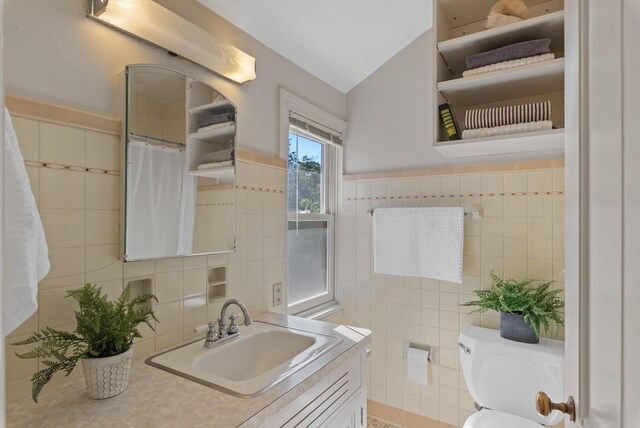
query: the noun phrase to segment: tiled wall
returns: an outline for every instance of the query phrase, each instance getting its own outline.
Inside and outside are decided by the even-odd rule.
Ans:
[[[343,188],[343,208],[340,257],[340,299],[344,309],[343,323],[371,329],[373,333],[372,354],[370,360],[369,397],[374,403],[373,408],[395,409],[392,417],[398,419],[405,415],[422,416],[460,427],[475,408],[460,371],[457,341],[460,330],[469,325],[499,328],[498,314],[470,315],[469,308],[460,308],[459,303],[474,299],[473,290],[490,287],[490,272],[518,279],[556,280],[555,287],[563,287],[564,253],[564,200],[563,169],[561,160],[508,166],[512,170],[487,172],[482,168],[465,168],[466,173],[456,173],[452,170],[405,174],[392,179],[379,175],[345,177]],[[370,207],[446,206],[482,207],[484,212],[482,219],[465,218],[464,259],[463,284],[421,278],[373,274]],[[403,355],[403,339],[435,346],[434,362],[429,369],[430,382],[427,387],[408,383],[406,379],[406,359]]]
[[[222,302],[206,305],[207,267],[227,266],[227,297],[244,300],[253,316],[268,310],[285,311],[284,304],[274,308],[270,305],[272,284],[279,281],[286,283],[286,202],[285,198],[286,170],[272,159],[269,166],[255,162],[261,155],[240,154],[250,162],[239,161],[237,165],[237,199],[236,204],[237,252],[229,254],[126,263],[119,260],[120,176],[119,138],[115,135],[68,124],[30,118],[14,114],[13,119],[45,230],[50,252],[51,270],[39,286],[39,311],[7,338],[7,344],[22,339],[32,332],[44,327],[74,328],[73,300],[65,299],[65,290],[77,288],[87,282],[99,284],[110,296],[118,296],[124,285],[130,278],[151,277],[154,281],[155,293],[161,302],[154,307],[159,321],[154,332],[145,328],[144,336],[134,347],[135,356],[140,357],[194,336],[193,328],[219,316]],[[36,360],[20,360],[13,356],[18,347],[7,346],[7,394],[9,402],[30,394],[29,377],[39,368]],[[38,106],[45,109],[42,115],[66,122],[61,109]],[[20,110],[34,110],[32,104]],[[81,370],[76,370],[72,376],[81,376]],[[110,130],[119,129],[110,123]]]

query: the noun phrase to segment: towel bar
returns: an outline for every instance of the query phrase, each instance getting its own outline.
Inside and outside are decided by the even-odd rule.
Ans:
[[[464,211],[464,215],[466,216],[470,216],[477,219],[482,218],[482,208],[478,207],[474,207]],[[373,217],[375,209],[367,209],[367,213],[370,213]]]

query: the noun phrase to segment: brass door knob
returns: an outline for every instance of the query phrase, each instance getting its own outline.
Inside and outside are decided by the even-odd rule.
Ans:
[[[569,397],[566,403],[556,403],[552,402],[548,395],[543,392],[539,392],[536,397],[536,405],[537,411],[540,415],[545,417],[550,415],[553,410],[558,410],[568,415],[569,415],[570,421],[575,422],[576,418],[576,414],[575,403],[572,397]]]

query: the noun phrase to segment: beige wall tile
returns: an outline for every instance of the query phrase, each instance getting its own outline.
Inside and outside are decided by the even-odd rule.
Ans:
[[[189,298],[184,300],[184,315],[183,324],[185,327],[197,325],[206,324],[207,321],[206,316],[206,295],[196,296],[197,297]]]
[[[120,207],[120,177],[106,174],[101,174],[87,173],[85,176],[84,201],[85,200],[85,209],[106,210],[118,210]]]
[[[85,256],[86,281],[91,282],[118,279],[122,279],[123,275],[123,264],[119,257],[119,245],[103,245],[101,246],[88,246],[84,248]]]
[[[85,197],[84,191],[85,185],[85,174],[80,172],[60,170],[56,170],[48,168],[43,168],[39,170],[39,197],[38,204],[39,208],[74,209],[84,209]]]
[[[147,260],[145,261],[127,262],[123,263],[123,276],[126,278],[142,277],[154,275],[155,271],[155,260]]]
[[[27,160],[36,161],[40,158],[38,157],[39,145],[39,126],[36,120],[20,117],[12,116],[12,123],[18,139],[20,150],[24,159]]]
[[[86,167],[97,168],[107,170],[120,170],[120,144],[119,137],[104,133],[92,131],[86,131]]]
[[[43,162],[55,163],[73,166],[84,166],[85,162],[85,131],[77,128],[43,122],[39,122],[39,160]]]
[[[460,194],[478,194],[482,193],[482,175],[471,174],[473,175],[463,175],[461,179]]]
[[[504,178],[502,173],[492,173],[488,174],[482,174],[482,192],[486,194],[487,193],[500,193],[504,191]]]
[[[172,271],[174,272],[158,273],[156,275],[156,279],[155,294],[161,304],[175,300],[181,299],[183,296],[183,271]]]
[[[67,277],[77,275],[83,275],[85,270],[84,247],[72,247],[68,248],[49,249],[50,270],[46,278],[54,278]]]
[[[447,195],[455,195],[460,194],[460,190],[461,180],[460,176],[451,175],[453,176],[445,176],[441,177],[441,193]]]
[[[185,270],[188,269],[203,268],[207,266],[207,257],[205,256],[192,256],[188,257],[183,258],[183,265]]]
[[[182,331],[182,322],[183,314],[182,307],[183,301],[175,301],[162,304],[157,304],[155,308],[155,314],[158,319],[158,323],[156,325],[156,331],[157,335],[161,335],[167,333],[177,330]]]
[[[84,245],[84,210],[54,209],[40,209],[40,216],[44,227],[47,243],[50,248],[80,247]]]
[[[550,170],[544,170],[542,171],[532,171],[528,172],[528,192],[544,192],[553,190],[553,172]]]
[[[39,295],[39,330],[48,327],[59,328],[76,323],[74,313],[77,308],[77,303],[71,298],[67,298],[66,290],[70,290],[80,288],[82,284],[77,285],[53,289],[40,290]]]
[[[156,274],[163,273],[163,272],[182,271],[183,269],[183,258],[167,258],[165,259],[160,259],[156,261]]]
[[[528,178],[527,172],[505,172],[504,175],[504,192],[508,193],[512,193],[527,192],[527,188]]]
[[[98,245],[119,244],[119,211],[111,210],[85,210],[85,241],[86,245]]]

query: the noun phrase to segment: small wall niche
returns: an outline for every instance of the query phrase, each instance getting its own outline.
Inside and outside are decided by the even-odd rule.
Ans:
[[[227,282],[226,277],[226,266],[219,266],[219,267],[208,268],[208,276],[207,299],[208,303],[212,303],[224,300],[226,297],[226,286]]]
[[[131,297],[134,298],[141,296],[145,294],[154,294],[154,277],[142,277],[144,278],[125,279],[125,287],[129,286],[131,293]],[[153,301],[149,301],[143,306],[148,309],[153,309]]]

